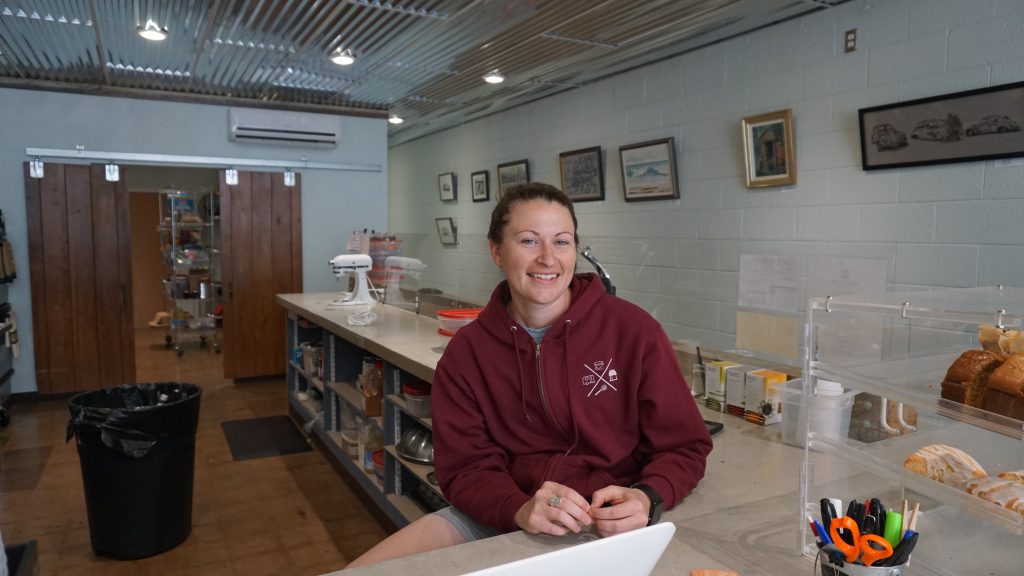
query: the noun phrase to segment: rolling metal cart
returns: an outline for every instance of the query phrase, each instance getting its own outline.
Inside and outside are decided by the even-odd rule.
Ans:
[[[166,347],[174,349],[179,356],[184,354],[183,341],[186,336],[194,334],[200,347],[210,346],[215,353],[221,352],[217,332],[217,305],[219,298],[219,251],[216,247],[218,237],[219,203],[215,191],[201,192],[197,199],[190,191],[168,190],[161,193],[159,225],[162,258],[165,268],[164,295],[171,307],[169,324],[165,339]]]

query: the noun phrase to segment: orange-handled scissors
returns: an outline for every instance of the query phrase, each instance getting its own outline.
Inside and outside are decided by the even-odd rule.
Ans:
[[[830,528],[830,534],[834,543],[844,554],[847,562],[855,562],[859,560],[866,566],[870,566],[877,561],[893,555],[893,548],[887,540],[875,534],[861,534],[857,522],[848,516],[833,519]],[[840,537],[839,533],[840,529],[846,530],[852,537],[852,544],[849,544]]]

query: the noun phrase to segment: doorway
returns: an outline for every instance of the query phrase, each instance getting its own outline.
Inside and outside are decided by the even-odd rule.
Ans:
[[[157,166],[129,166],[124,171],[130,209],[133,322],[137,378],[142,381],[171,377],[168,368],[180,379],[185,374],[223,374],[223,361],[220,352],[221,329],[220,282],[220,241],[218,186],[218,169]],[[180,356],[178,362],[165,356]]]
[[[301,239],[301,174],[285,185],[282,173],[238,172],[238,180],[228,184],[222,170],[125,166],[118,181],[106,180],[104,166],[47,163],[41,178],[34,178],[27,161],[24,166],[31,277],[33,337],[37,386],[41,395],[72,392],[136,382],[136,330],[151,337],[150,321],[160,330],[161,297],[173,304],[168,322],[185,322],[191,331],[194,322],[216,321],[206,308],[184,305],[206,290],[208,299],[215,293],[223,305],[224,321],[213,333],[223,336],[222,374],[228,380],[284,374],[284,312],[274,301],[274,294],[302,292]],[[219,254],[190,244],[213,241],[194,230],[214,218],[212,212],[171,216],[177,201],[187,202],[191,196],[172,199],[158,192],[168,187],[205,189],[208,196],[218,192],[225,219],[218,235]],[[209,276],[182,274],[177,263],[192,265],[205,256],[217,263],[222,283]],[[150,196],[138,196],[135,218],[131,215],[128,186]],[[153,338],[139,338],[139,344],[153,352]],[[139,259],[138,289],[135,285],[132,259]],[[157,276],[151,270],[162,267],[172,255],[174,260]],[[178,353],[178,325],[170,355]],[[172,230],[171,250],[167,250],[167,229]],[[142,174],[127,184],[133,170]]]

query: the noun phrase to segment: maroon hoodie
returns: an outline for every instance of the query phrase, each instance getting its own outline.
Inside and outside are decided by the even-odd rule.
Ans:
[[[642,309],[622,299],[607,295],[596,274],[577,274],[571,284],[572,302],[566,313],[552,325],[539,345],[507,313],[508,284],[501,282],[478,319],[461,329],[447,346],[434,374],[432,407],[436,473],[444,495],[452,505],[484,524],[506,532],[517,530],[513,515],[547,479],[566,485],[590,500],[594,491],[610,485],[628,486],[641,481],[657,490],[669,510],[689,494],[703,476],[712,442],[682,374],[674,351],[660,325]]]

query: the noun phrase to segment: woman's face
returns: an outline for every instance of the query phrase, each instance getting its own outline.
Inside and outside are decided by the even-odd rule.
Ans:
[[[573,222],[568,209],[558,203],[540,199],[514,203],[504,228],[500,245],[491,244],[492,259],[503,270],[510,287],[512,298],[511,310],[515,319],[521,322],[527,319],[553,321],[568,308],[570,301],[568,289],[575,269],[576,253]],[[538,328],[543,325],[531,325]]]

